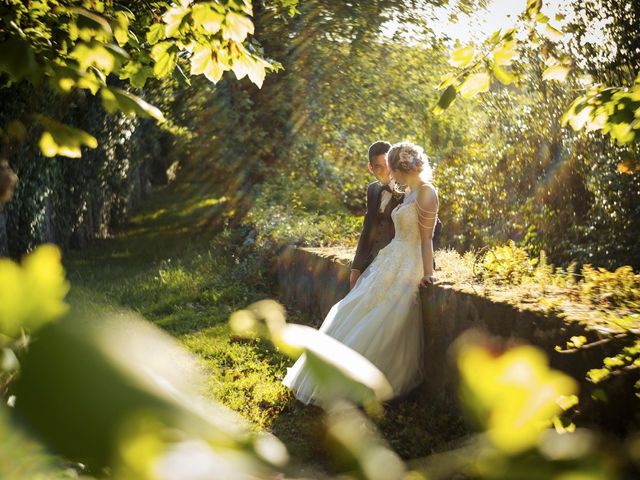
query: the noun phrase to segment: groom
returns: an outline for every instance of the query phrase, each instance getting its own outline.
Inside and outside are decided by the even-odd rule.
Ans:
[[[385,154],[392,148],[390,143],[383,141],[377,141],[368,148],[368,169],[378,180],[369,184],[367,192],[367,207],[362,232],[359,239],[355,256],[352,263],[350,277],[350,289],[352,289],[363,271],[368,267],[375,258],[380,250],[390,243],[396,233],[391,217],[392,210],[404,200],[404,194],[395,192]],[[434,232],[434,250],[439,237],[441,224],[439,219]]]

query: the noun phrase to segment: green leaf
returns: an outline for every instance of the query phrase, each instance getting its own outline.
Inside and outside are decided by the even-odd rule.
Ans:
[[[116,60],[117,64],[117,68],[125,61],[129,60],[129,55],[126,50],[121,47],[114,44],[104,44],[104,48],[112,54]]]
[[[611,137],[621,145],[629,143],[633,141],[635,137],[635,132],[632,127],[629,123],[621,122],[623,123],[615,123],[610,125],[609,130]]]
[[[191,81],[189,77],[186,76],[186,75],[180,66],[181,65],[176,65],[176,67],[173,72],[173,78],[178,82],[181,87],[185,87],[191,85]]]
[[[28,422],[32,432],[56,447],[58,453],[67,457],[83,459],[89,470],[112,470],[118,472],[134,472],[129,478],[151,478],[145,472],[180,442],[190,441],[202,446],[194,450],[201,465],[204,457],[205,469],[202,478],[229,478],[229,474],[220,476],[220,458],[224,469],[237,478],[265,478],[267,462],[273,462],[285,448],[274,437],[269,437],[268,443],[252,433],[237,413],[218,404],[205,402],[196,394],[203,384],[198,371],[198,362],[166,333],[133,315],[108,317],[104,315],[98,318],[78,317],[50,325],[21,357],[21,375],[12,386],[21,402],[16,402],[15,415]],[[148,352],[162,352],[168,362],[159,362]],[[262,446],[261,457],[255,456]],[[49,401],[41,402],[44,395]]]
[[[475,52],[475,48],[471,44],[470,46],[459,48],[453,51],[450,58],[449,62],[452,66],[459,67],[466,67],[470,63],[473,58]]]
[[[0,259],[0,333],[15,338],[23,329],[29,332],[34,332],[46,324],[59,318],[68,311],[68,306],[64,300],[69,290],[69,284],[66,282],[59,249],[53,245],[41,245],[30,254],[24,258],[21,266],[8,259]],[[38,291],[38,296],[32,293]]]
[[[115,87],[103,87],[101,90],[102,103],[105,109],[110,113],[117,111],[121,111],[128,114],[139,115],[143,117],[152,117],[159,121],[164,121],[165,117],[159,109],[140,98],[130,93]]]
[[[550,20],[548,16],[542,13],[538,13],[535,19],[537,23],[544,24],[548,24],[549,20]]]
[[[561,395],[557,398],[556,402],[563,410],[567,410],[579,403],[579,399],[577,395],[573,394],[574,395]]]
[[[460,95],[464,98],[470,98],[480,93],[488,91],[490,87],[490,75],[486,72],[477,72],[469,75],[459,88]]]
[[[510,72],[504,69],[495,63],[492,67],[493,72],[496,78],[503,84],[508,85],[515,81],[515,76]]]
[[[13,350],[10,348],[4,348],[0,350],[0,372],[8,373],[15,372],[19,371],[19,361]],[[0,326],[0,332],[2,329]]]
[[[170,75],[175,67],[176,63],[176,47],[170,42],[161,42],[154,46],[151,51],[151,56],[155,61],[153,69],[154,74],[159,78],[163,78]]]
[[[23,295],[23,284],[22,273],[18,265],[6,258],[0,258],[0,333],[12,338],[19,334],[26,316],[23,309],[24,307],[22,303]],[[0,341],[3,339],[0,335]]]
[[[486,427],[488,436],[499,450],[511,455],[524,452],[537,444],[554,417],[562,412],[559,402],[570,405],[579,386],[573,378],[561,372],[549,368],[547,356],[543,351],[531,346],[515,346],[498,356],[482,342],[470,340],[462,343],[457,358],[458,367],[460,374],[460,392],[464,407]]]
[[[618,355],[614,357],[608,357],[604,358],[603,363],[605,367],[611,370],[620,367],[624,367],[625,363],[624,359],[619,355]]]
[[[201,26],[204,30],[206,32],[210,34],[215,34],[220,30],[225,17],[221,14],[213,9],[211,5],[201,3],[193,6],[192,11],[192,17],[196,25]]]
[[[73,24],[77,30],[76,35],[86,42],[96,41],[101,42],[108,42],[112,40],[113,34],[112,28],[104,17],[84,8],[77,7],[70,10],[78,16]]]
[[[94,95],[96,94],[101,86],[105,84],[106,80],[102,72],[96,69],[92,69],[91,71],[81,77],[77,82],[76,86],[79,88],[88,89]]]
[[[120,46],[124,46],[128,42],[129,34],[129,19],[125,12],[121,11],[117,11],[115,15],[114,37]]]
[[[435,108],[434,106],[433,112],[435,115],[439,115],[447,109],[455,99],[457,92],[456,88],[452,85],[449,85],[443,93],[440,98]]]
[[[561,41],[563,37],[563,33],[555,28],[548,24],[547,24],[544,31],[545,36],[551,40],[552,41],[557,42]]]
[[[442,77],[440,84],[436,87],[438,91],[446,88],[454,84],[458,76],[456,73],[449,73]]]
[[[527,0],[526,11],[526,15],[530,18],[528,19],[534,20],[537,16],[542,6],[542,0]]]
[[[130,61],[123,68],[119,70],[119,79],[129,79],[132,86],[136,88],[143,88],[146,82],[146,79],[153,76],[153,69],[150,67],[134,61]]]
[[[302,325],[288,324],[281,330],[278,342],[287,344],[291,348],[302,348],[307,356],[308,365],[314,376],[317,383],[322,384],[322,400],[329,401],[339,398],[346,398],[363,403],[374,399],[383,400],[389,399],[393,393],[392,387],[381,371],[362,355],[339,342],[332,337],[312,328]]]
[[[580,348],[586,343],[587,339],[586,337],[581,335],[582,336],[572,336],[570,339],[570,343],[576,348]]]
[[[232,67],[237,79],[241,79],[245,76],[248,76],[250,80],[260,88],[261,88],[266,74],[266,69],[270,67],[268,63],[262,59],[253,57],[246,53],[240,57],[234,60]]]
[[[571,68],[562,64],[557,64],[546,69],[543,73],[542,77],[544,81],[554,80],[562,82],[566,80],[567,76],[571,69]]]
[[[575,432],[576,426],[570,419],[563,417],[558,416],[554,416],[552,420],[553,425],[557,433],[562,434]]]
[[[179,32],[181,26],[185,16],[189,13],[189,8],[182,6],[178,6],[169,9],[162,17],[165,23],[165,34],[167,38],[176,36]]]
[[[226,14],[225,23],[225,27],[223,30],[223,39],[230,39],[241,44],[245,40],[248,34],[254,34],[254,26],[251,20],[246,16],[230,11]]]
[[[224,72],[230,68],[224,62],[220,61],[219,55],[212,51],[211,47],[207,45],[197,45],[191,58],[191,75],[204,74],[206,78],[216,84],[221,78]]]
[[[514,56],[516,55],[515,44],[514,40],[502,43],[493,50],[493,55],[494,63],[501,66],[510,65]]]
[[[593,111],[593,107],[587,104],[585,97],[578,97],[564,114],[561,118],[561,123],[564,127],[569,123],[573,129],[577,131],[583,128],[589,119]]]
[[[91,66],[95,66],[107,73],[111,73],[117,65],[117,61],[114,54],[98,42],[86,43],[82,42],[77,44],[70,54],[70,57],[75,59],[82,70],[86,70]]]
[[[610,376],[610,371],[605,368],[599,368],[597,369],[590,369],[587,373],[587,379],[596,384],[604,380]]]
[[[67,94],[73,87],[77,86],[77,83],[86,73],[74,66],[60,65],[53,63],[51,63],[46,65],[46,74],[50,79],[53,88],[58,88]]]
[[[29,44],[25,41],[17,37],[13,37],[0,44],[0,72],[6,72],[13,80],[18,81],[28,76],[38,67],[34,53]]]
[[[387,443],[380,435],[372,422],[357,407],[341,402],[336,402],[328,410],[324,419],[327,438],[331,440],[332,451],[339,453],[337,458],[349,458],[349,463],[354,466],[349,469],[358,474],[347,478],[364,478],[372,480],[405,479],[419,480],[417,479],[433,478],[420,475],[407,474],[406,468],[401,458],[388,447]],[[364,408],[367,413],[372,412],[374,417],[377,412]],[[378,412],[380,416],[384,412]]]
[[[164,25],[160,24],[161,23],[156,23],[151,26],[146,34],[147,41],[150,45],[154,45],[160,41],[165,39],[165,30]]]
[[[605,391],[601,388],[596,388],[598,389],[594,389],[591,393],[590,396],[592,399],[604,402],[608,401],[608,397]]]
[[[83,130],[64,125],[52,119],[42,116],[37,117],[40,124],[44,126],[45,130],[40,138],[39,145],[42,152],[46,157],[52,157],[58,155],[74,158],[81,158],[81,146],[84,145],[90,148],[96,148],[98,144],[96,138]]]
[[[503,30],[499,29],[495,31],[494,31],[489,38],[488,41],[489,44],[497,44],[501,37],[502,31]]]

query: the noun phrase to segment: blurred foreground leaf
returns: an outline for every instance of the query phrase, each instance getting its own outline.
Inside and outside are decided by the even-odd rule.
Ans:
[[[22,358],[22,372],[12,389],[16,397],[15,417],[55,452],[88,465],[95,471],[108,467],[120,472],[119,478],[153,479],[178,477],[160,472],[187,470],[198,461],[208,478],[235,478],[218,476],[217,469],[247,476],[259,476],[271,471],[274,464],[282,464],[287,461],[286,449],[275,437],[252,434],[246,422],[225,407],[204,401],[198,394],[200,387],[199,366],[171,337],[145,321],[133,317],[97,319],[89,322],[71,316],[61,323],[50,325]]]
[[[575,394],[578,388],[577,382],[569,376],[549,368],[547,358],[541,350],[531,346],[521,346],[510,349],[501,354],[496,354],[480,344],[462,340],[457,361],[461,377],[460,395],[464,406],[487,430],[489,436],[498,449],[509,454],[516,454],[525,451],[538,443],[544,431],[550,427],[554,417],[563,411],[563,406],[569,407],[575,404]]]
[[[22,331],[33,332],[42,326],[64,315],[68,311],[68,306],[64,300],[70,286],[65,279],[64,272],[61,262],[61,255],[58,247],[51,245],[42,245],[24,258],[21,265],[5,258],[0,259],[0,333],[11,338],[16,338]]]
[[[44,156],[51,157],[58,155],[74,158],[81,158],[81,146],[86,146],[90,148],[96,148],[98,144],[96,138],[83,130],[71,127],[60,123],[52,119],[39,115],[38,120],[43,126],[45,130],[40,138],[39,145]]]
[[[236,313],[230,318],[230,326],[237,333],[248,337],[269,336],[276,346],[290,356],[295,357],[302,355],[318,387],[318,399],[326,407],[336,400],[345,399],[374,408],[375,403],[389,399],[394,393],[385,375],[363,356],[337,340],[313,328],[295,324],[286,324],[283,307],[274,301],[260,301]],[[267,325],[265,329],[261,320]]]

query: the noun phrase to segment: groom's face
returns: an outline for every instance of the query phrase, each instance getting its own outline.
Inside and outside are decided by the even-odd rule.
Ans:
[[[383,184],[388,184],[390,181],[390,174],[385,155],[383,154],[372,157],[371,161],[368,166],[370,172]]]

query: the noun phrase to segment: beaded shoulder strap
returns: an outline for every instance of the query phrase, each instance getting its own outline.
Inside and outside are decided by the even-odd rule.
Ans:
[[[436,222],[438,210],[432,211],[421,207],[416,197],[416,205],[418,208],[418,221],[421,227],[433,230]],[[420,188],[428,185],[434,188],[431,184],[423,184]]]

